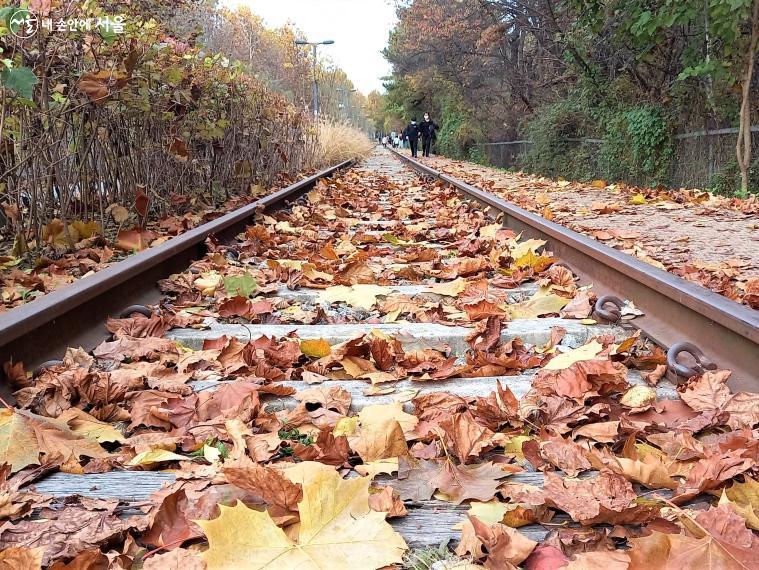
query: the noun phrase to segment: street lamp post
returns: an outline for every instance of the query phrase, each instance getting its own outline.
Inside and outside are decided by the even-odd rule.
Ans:
[[[343,88],[339,87],[335,90],[343,96],[339,98],[342,100],[339,106],[343,111],[344,117],[346,120],[351,118],[351,107],[349,101],[350,94],[357,91],[355,88],[351,89]]]
[[[329,45],[334,44],[334,40],[326,40],[319,42],[309,42],[305,40],[295,40],[295,45],[307,45],[311,46],[313,59],[312,64],[313,79],[312,96],[312,102],[314,118],[318,118],[319,110],[319,90],[317,72],[317,46],[322,45]]]

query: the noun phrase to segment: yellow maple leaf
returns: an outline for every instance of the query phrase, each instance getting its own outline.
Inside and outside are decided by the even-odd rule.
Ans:
[[[505,310],[512,320],[523,319],[533,319],[545,314],[558,313],[563,307],[569,303],[570,299],[551,294],[545,294],[538,292],[529,299],[515,304],[506,305],[502,307]]]
[[[487,502],[471,501],[470,506],[467,516],[475,516],[484,523],[489,524],[501,523],[506,513],[509,509],[507,503],[502,502],[497,499],[493,499]],[[457,530],[461,530],[464,522],[466,518],[453,526],[452,529]]]
[[[510,256],[515,259],[519,259],[531,253],[536,254],[538,250],[546,244],[546,240],[529,239],[524,241],[520,241],[516,238],[509,242]]]
[[[349,287],[341,285],[329,287],[323,290],[318,296],[323,300],[329,302],[342,302],[355,307],[362,308],[368,311],[375,305],[378,296],[383,295],[387,295],[394,290],[390,287],[386,287],[370,284],[356,284]]]
[[[217,271],[210,271],[199,274],[201,275],[193,282],[194,288],[199,290],[204,296],[213,296],[216,291],[223,283],[223,278]]]
[[[81,220],[77,220],[72,223],[73,227],[78,231],[79,237],[84,239],[92,237],[94,234],[98,234],[102,232],[102,231],[98,222],[94,221],[85,222]]]
[[[560,354],[549,361],[543,368],[547,370],[562,370],[567,368],[577,362],[589,360],[593,359],[603,350],[603,346],[595,340],[589,343],[579,347]]]
[[[433,284],[423,290],[423,292],[429,292],[445,296],[456,297],[466,289],[468,282],[466,278],[459,277],[454,280],[447,282]]]
[[[655,403],[657,399],[656,391],[648,386],[636,385],[629,389],[622,397],[620,401],[622,405],[634,408],[640,408]]]
[[[69,428],[73,432],[84,437],[95,440],[100,443],[109,442],[123,442],[125,438],[121,431],[117,429],[112,425],[98,420],[89,414],[77,408],[71,408],[66,410],[57,418],[52,423],[57,423]]]
[[[385,513],[370,510],[368,503],[370,478],[366,476],[344,481],[334,469],[305,469],[302,465],[298,472],[303,476],[303,498],[298,504],[300,519],[296,542],[274,523],[267,511],[260,512],[250,509],[239,501],[232,507],[220,505],[221,514],[217,519],[193,521],[203,529],[209,543],[209,549],[203,554],[208,570],[244,569],[249,570],[283,568],[346,570],[358,568],[376,569],[400,562],[407,547],[405,541],[385,520]]]
[[[138,454],[128,462],[125,464],[128,466],[138,466],[171,461],[176,461],[187,460],[188,458],[168,450],[155,448],[151,450],[145,451]]]
[[[321,337],[320,339],[309,339],[300,341],[300,350],[304,355],[315,358],[320,358],[328,356],[331,352],[330,343]]]
[[[644,195],[643,194],[637,193],[630,198],[630,203],[634,205],[642,205],[646,204],[646,199]]]

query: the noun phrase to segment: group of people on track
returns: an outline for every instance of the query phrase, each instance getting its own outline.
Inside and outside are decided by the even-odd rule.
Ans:
[[[389,143],[396,147],[403,142],[404,148],[407,141],[411,150],[412,157],[417,157],[419,141],[421,137],[423,156],[430,156],[430,151],[439,127],[430,117],[429,113],[425,113],[422,121],[418,124],[415,116],[403,130],[400,137],[395,136],[389,139],[386,135],[382,139],[382,143],[384,147]]]

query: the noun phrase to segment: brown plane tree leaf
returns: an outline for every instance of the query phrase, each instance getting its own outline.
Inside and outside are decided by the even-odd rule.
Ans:
[[[491,316],[486,319],[478,322],[474,329],[466,338],[467,342],[473,350],[488,351],[494,348],[500,341],[501,330],[503,326],[502,318],[495,316]]]
[[[569,560],[565,554],[558,548],[554,546],[543,543],[538,545],[524,562],[523,566],[524,570],[558,570],[566,567]]]
[[[732,394],[726,383],[732,372],[728,370],[719,370],[706,372],[679,389],[681,398],[688,406],[697,411],[723,411],[729,413],[728,424],[735,430],[745,427],[751,428],[759,423],[759,394],[740,392]]]
[[[298,392],[293,396],[301,402],[290,413],[287,418],[287,423],[296,426],[306,423],[312,423],[320,427],[327,426],[332,426],[341,418],[347,415],[350,407],[351,399],[350,393],[338,386],[326,387],[319,386]]]
[[[1,409],[0,414],[0,462],[10,464],[14,472],[32,464],[39,464],[40,453],[44,455],[47,461],[65,463],[70,460],[78,460],[83,456],[95,458],[104,458],[110,455],[100,446],[96,440],[81,436],[63,425],[52,422],[47,418],[23,410]]]
[[[516,570],[521,563],[525,561],[538,544],[529,539],[517,530],[501,523],[488,524],[480,520],[475,516],[469,515],[462,527],[462,538],[455,552],[460,556],[470,555],[477,559],[481,559],[486,555],[484,566],[489,569]]]
[[[117,235],[116,244],[117,248],[127,252],[142,251],[148,248],[150,243],[157,238],[157,234],[152,231],[140,228],[129,230],[123,230]]]
[[[148,558],[144,559],[143,570],[206,570],[206,564],[200,556],[186,549],[176,548],[168,552],[156,554]]]
[[[612,361],[607,358],[595,358],[575,362],[566,368],[557,370],[545,369],[539,371],[533,381],[533,387],[544,395],[555,395],[572,398],[581,401],[592,396],[603,395],[624,390],[627,386],[627,368],[623,365]]]
[[[385,486],[380,488],[369,488],[370,493],[368,501],[369,507],[374,511],[386,513],[386,518],[393,518],[407,516],[407,510],[404,503],[400,498],[397,492],[390,486]]]
[[[630,570],[681,570],[687,568],[702,568],[706,570],[750,570],[759,568],[759,559],[756,554],[759,547],[759,538],[750,529],[746,528],[744,520],[732,511],[727,504],[699,513],[693,521],[686,522],[686,531],[679,534],[670,534],[654,531],[651,535],[629,540],[633,548],[629,551],[630,559]]]
[[[569,439],[565,439],[560,436],[547,436],[539,442],[540,455],[547,461],[571,477],[575,477],[581,472],[591,469],[591,464],[585,456],[585,450],[579,445]]]
[[[72,558],[81,552],[120,537],[128,530],[136,528],[140,530],[144,527],[144,521],[137,519],[122,520],[111,510],[93,510],[80,506],[70,506],[59,510],[45,512],[45,520],[24,520],[15,524],[7,523],[0,527],[0,551],[11,547],[44,548],[43,566],[60,559]]]
[[[224,467],[223,472],[228,482],[236,486],[254,493],[268,503],[282,508],[287,511],[297,511],[297,504],[302,498],[302,490],[301,486],[289,480],[278,470],[254,462],[246,458],[234,464]]]
[[[545,473],[543,492],[546,504],[564,511],[575,521],[588,525],[600,522],[618,524],[642,522],[653,517],[649,509],[638,506],[634,502],[637,496],[629,482],[623,476],[607,471],[602,471],[597,477],[581,480],[561,477],[551,472]]]
[[[694,465],[683,482],[677,488],[675,492],[678,499],[683,501],[693,497],[704,491],[715,489],[725,482],[755,466],[756,462],[752,459],[743,455],[743,451],[738,449],[724,451],[714,450]]]
[[[41,570],[44,551],[44,548],[11,547],[0,551],[0,570]]]
[[[500,484],[498,480],[510,474],[496,464],[489,462],[470,466],[456,465],[449,460],[420,460],[412,465],[406,464],[405,468],[399,470],[398,479],[393,482],[393,486],[404,500],[429,500],[437,488],[449,501],[458,504],[467,499],[472,499],[480,501],[487,501],[493,498]]]
[[[476,422],[474,416],[470,411],[460,413],[456,413],[439,424],[440,428],[445,434],[449,444],[458,459],[463,463],[468,463],[477,458],[485,451],[497,446],[495,439],[496,434],[488,428]]]

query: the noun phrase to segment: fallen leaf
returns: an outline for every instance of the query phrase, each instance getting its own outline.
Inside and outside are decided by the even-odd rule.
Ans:
[[[217,519],[195,521],[204,530],[210,546],[203,556],[209,570],[232,568],[286,568],[319,569],[324,568],[353,570],[357,568],[377,568],[401,562],[406,546],[405,541],[385,521],[385,514],[370,510],[368,503],[369,478],[363,477],[344,481],[334,470],[320,472],[310,480],[303,483],[303,498],[299,504],[300,522],[296,540],[289,537],[272,520],[268,513],[251,510],[239,502],[233,507],[220,506],[221,514]]]
[[[533,319],[548,314],[557,314],[569,303],[569,299],[552,294],[543,294],[537,293],[528,300],[513,304],[505,305],[503,308],[512,320],[525,319]]]
[[[364,309],[368,311],[376,304],[378,296],[390,294],[393,290],[391,287],[387,287],[370,284],[356,284],[349,287],[341,285],[329,287],[319,293],[319,298],[324,301],[331,303],[336,302],[342,302],[355,307]]]
[[[116,244],[117,248],[127,252],[142,251],[148,248],[150,243],[158,236],[152,231],[140,228],[129,230],[123,230],[117,235]]]
[[[42,547],[37,548],[15,547],[11,547],[0,551],[0,570],[41,570],[44,550],[46,550]]]
[[[315,339],[311,340],[300,340],[300,350],[305,355],[314,358],[322,358],[330,355],[331,349],[329,342],[324,339]]]

